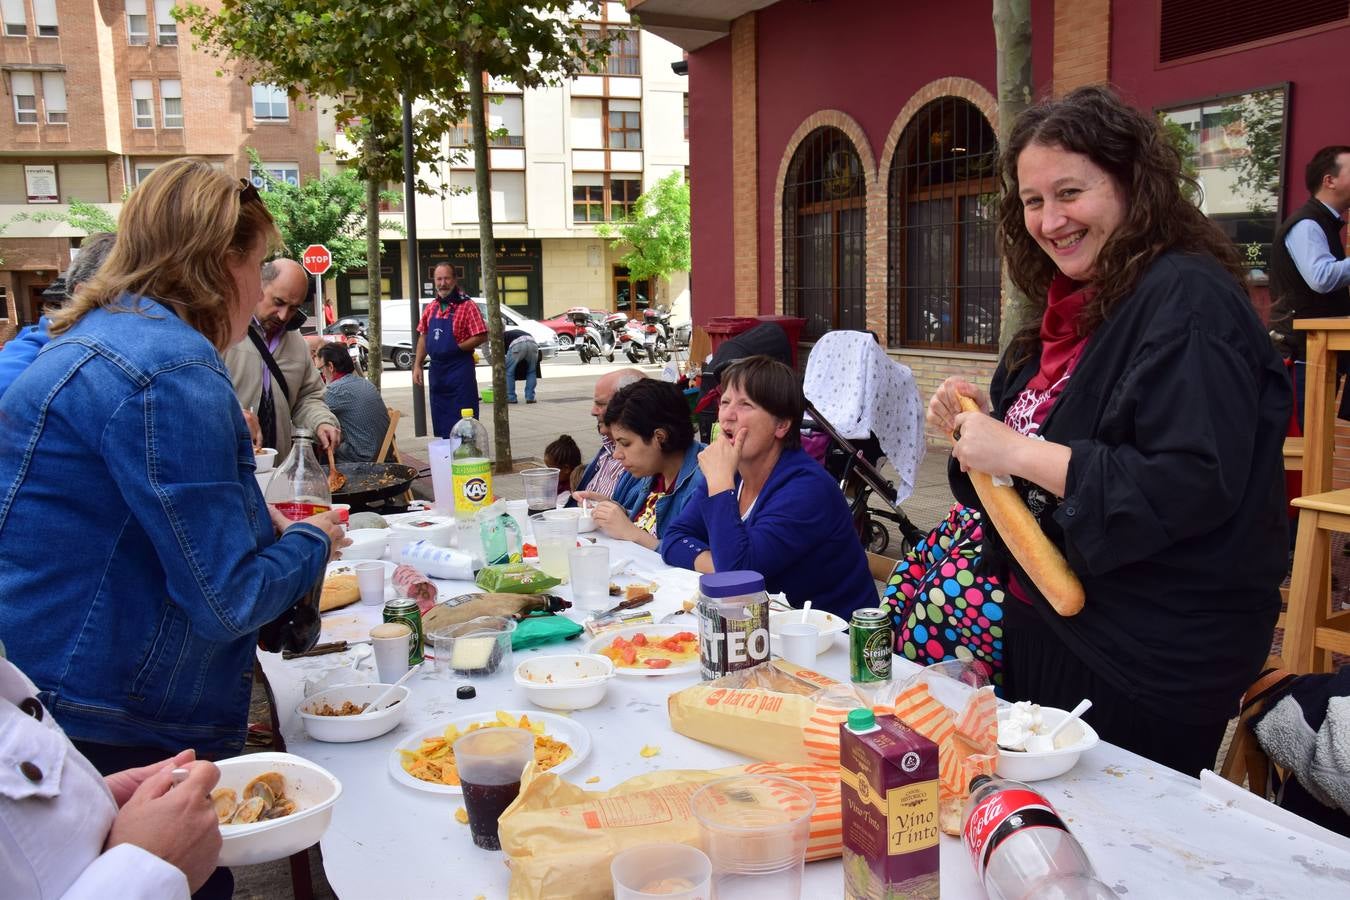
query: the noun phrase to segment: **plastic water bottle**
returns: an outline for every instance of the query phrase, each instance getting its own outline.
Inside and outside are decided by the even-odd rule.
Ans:
[[[292,449],[281,467],[274,473],[265,493],[265,500],[291,521],[300,521],[330,509],[332,502],[327,472],[321,468],[313,448],[313,434],[307,430],[297,428],[293,433]]]
[[[471,408],[461,409],[462,417],[451,430],[451,440],[458,439],[458,445],[454,450],[451,466],[454,496],[453,511],[456,519],[471,521],[479,510],[489,505],[493,499],[488,433],[484,426],[474,418]]]
[[[1109,900],[1118,896],[1099,880],[1086,853],[1045,797],[1023,783],[981,775],[972,780],[970,798],[966,801],[961,835],[990,900]]]

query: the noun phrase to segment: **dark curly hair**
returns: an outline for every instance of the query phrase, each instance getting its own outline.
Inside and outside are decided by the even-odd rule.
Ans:
[[[666,433],[659,446],[663,453],[685,452],[694,442],[694,432],[688,404],[681,390],[672,383],[644,378],[628,385],[615,392],[609,401],[603,419],[605,426],[618,424],[637,435],[645,442],[650,442],[659,428]]]
[[[1128,199],[1123,219],[1098,253],[1094,281],[1098,293],[1084,308],[1078,321],[1081,334],[1091,334],[1110,314],[1115,305],[1132,292],[1145,271],[1163,253],[1174,250],[1211,255],[1242,285],[1246,276],[1235,248],[1226,235],[1187,197],[1186,184],[1198,189],[1195,181],[1183,173],[1181,155],[1154,118],[1127,105],[1109,88],[1090,85],[1030,107],[1015,121],[999,162],[1002,191],[999,208],[1000,240],[1011,280],[1027,295],[1029,320],[1013,338],[1008,355],[1009,370],[1025,364],[1035,353],[1049,285],[1059,269],[1026,229],[1016,167],[1020,154],[1031,144],[1056,147],[1085,156],[1113,178]]]

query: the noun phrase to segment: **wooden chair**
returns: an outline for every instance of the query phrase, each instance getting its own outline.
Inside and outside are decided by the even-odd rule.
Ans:
[[[1245,783],[1249,790],[1266,799],[1268,790],[1269,760],[1249,726],[1249,721],[1265,708],[1269,699],[1294,675],[1284,667],[1280,656],[1270,656],[1267,661],[1262,673],[1244,695],[1240,712],[1228,751],[1221,763],[1219,775],[1239,786]]]
[[[1345,489],[1300,497],[1291,502],[1300,510],[1295,554],[1284,624],[1283,656],[1290,670],[1297,674],[1331,671],[1331,652],[1350,653],[1350,611],[1331,612],[1330,567],[1331,536],[1333,532],[1350,532],[1350,491]]]
[[[386,407],[389,418],[389,425],[381,445],[375,457],[375,462],[385,462],[402,463],[395,445],[395,436],[397,425],[401,416],[400,411],[390,407]],[[412,502],[414,496],[410,488],[401,496],[405,505]]]
[[[1298,471],[1303,471],[1304,448],[1304,440],[1302,436],[1286,438],[1283,447],[1284,467],[1287,472]]]

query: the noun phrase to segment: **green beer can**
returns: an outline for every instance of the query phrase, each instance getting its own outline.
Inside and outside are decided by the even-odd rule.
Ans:
[[[409,645],[409,666],[413,667],[422,663],[424,658],[423,650],[424,634],[422,619],[418,604],[410,598],[398,598],[387,602],[383,609],[383,621],[388,622],[401,622],[407,625],[412,633]]]
[[[850,623],[850,660],[851,678],[854,683],[869,684],[889,681],[891,676],[894,635],[888,612],[884,609],[866,607],[854,610]]]

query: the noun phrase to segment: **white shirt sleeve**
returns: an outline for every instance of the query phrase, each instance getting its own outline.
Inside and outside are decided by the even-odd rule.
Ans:
[[[63,896],[63,900],[105,900],[111,896],[129,900],[188,900],[189,894],[186,876],[180,869],[139,847],[128,844],[121,844],[99,855],[87,866]]]
[[[1350,258],[1337,261],[1327,246],[1325,234],[1314,220],[1304,219],[1294,224],[1286,234],[1285,245],[1300,275],[1308,286],[1318,293],[1326,293],[1350,285]]]

